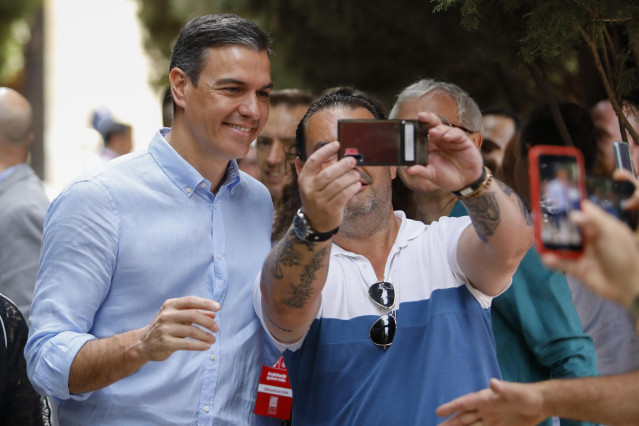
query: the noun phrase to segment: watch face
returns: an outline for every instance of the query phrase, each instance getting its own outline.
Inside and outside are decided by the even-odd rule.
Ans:
[[[302,213],[298,211],[294,218],[293,222],[294,226],[294,230],[298,238],[303,239],[301,240],[306,240],[307,236],[308,230],[307,224],[304,217]]]

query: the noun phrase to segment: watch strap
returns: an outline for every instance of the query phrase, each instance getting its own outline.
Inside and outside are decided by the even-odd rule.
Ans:
[[[326,241],[339,231],[339,226],[332,230],[325,232],[318,232],[312,229],[305,217],[303,210],[301,208],[297,211],[294,223],[294,229],[297,237],[304,241],[313,242],[321,242]]]

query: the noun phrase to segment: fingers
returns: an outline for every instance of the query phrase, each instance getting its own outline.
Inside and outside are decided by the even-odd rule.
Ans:
[[[207,350],[215,341],[215,337],[212,333],[219,333],[219,325],[215,320],[216,314],[221,308],[219,303],[210,299],[194,296],[181,297],[183,298],[170,299],[165,302],[152,322],[143,329],[140,338],[141,350],[149,360],[158,361],[164,360],[177,350]]]
[[[424,112],[418,114],[418,119],[423,122],[426,123],[429,129],[429,142],[432,139],[440,139],[449,142],[453,141],[460,142],[466,141],[468,138],[467,134],[462,130],[444,122],[438,115],[432,113]]]
[[[632,211],[639,210],[639,180],[630,172],[624,169],[617,168],[613,173],[613,177],[615,180],[631,182],[634,186],[635,190],[633,194],[629,199],[625,200],[622,207],[626,210]]]
[[[305,169],[307,174],[314,175],[318,174],[321,169],[323,164],[336,157],[339,149],[339,142],[333,141],[323,146],[312,153],[310,155],[304,164],[303,173]],[[339,161],[347,166],[348,169],[352,169],[356,164],[356,160],[351,157],[346,157]]]
[[[171,299],[166,300],[162,308],[189,309],[199,309],[211,311],[215,312],[219,311],[221,307],[220,303],[211,299],[195,296],[186,296],[183,297]]]
[[[300,173],[298,181],[304,212],[312,228],[319,232],[329,231],[340,225],[343,213],[343,209],[347,202],[360,190],[362,183],[367,181],[365,174],[356,170],[356,159],[349,157],[343,158],[338,161],[334,161],[339,146],[339,142],[332,142],[313,152],[305,163]]]
[[[453,414],[459,412],[474,410],[476,406],[478,392],[460,396],[459,397],[440,406],[436,410],[436,414],[441,417],[445,417]]]

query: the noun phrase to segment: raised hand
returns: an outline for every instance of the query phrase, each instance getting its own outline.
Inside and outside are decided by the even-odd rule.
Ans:
[[[475,144],[463,130],[444,124],[437,115],[430,113],[418,113],[419,120],[427,124],[429,128],[428,137],[428,166],[412,166],[406,169],[408,175],[420,176],[429,180],[436,185],[448,191],[457,191],[476,181],[482,173],[483,163],[480,151]]]
[[[314,151],[305,162],[298,177],[298,182],[303,209],[306,217],[313,229],[319,232],[327,232],[339,226],[342,220],[344,207],[349,200],[361,189],[360,174],[355,170],[356,160],[348,156],[337,161],[337,154],[339,147],[339,142],[331,142]]]

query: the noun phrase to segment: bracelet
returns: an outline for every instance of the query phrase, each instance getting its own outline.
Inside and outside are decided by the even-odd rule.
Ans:
[[[460,190],[456,191],[451,191],[453,195],[454,195],[463,200],[466,199],[473,198],[481,194],[482,190],[490,185],[494,176],[488,167],[484,166],[482,173],[478,180],[474,182],[468,186]]]

